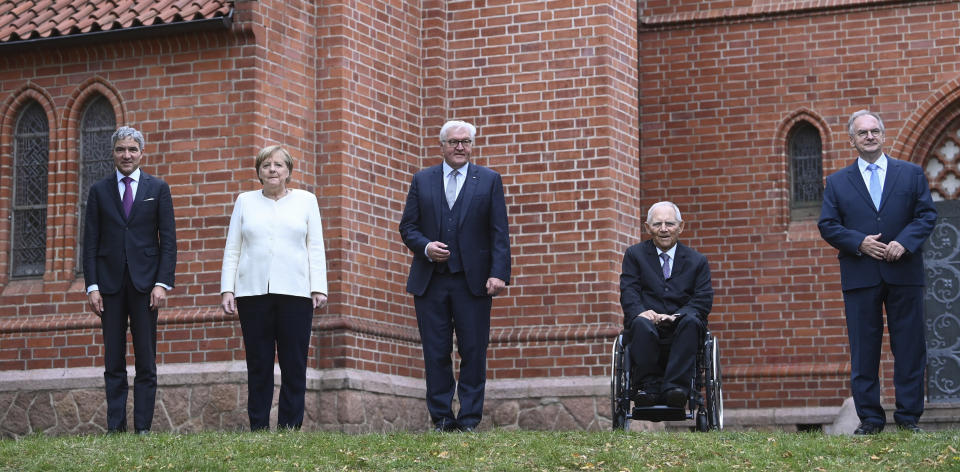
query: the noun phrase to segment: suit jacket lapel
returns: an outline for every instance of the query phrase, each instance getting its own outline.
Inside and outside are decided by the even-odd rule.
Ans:
[[[869,194],[869,191],[866,186],[856,160],[854,163],[846,168],[847,178],[851,186],[862,198],[869,207],[875,211],[877,211]],[[881,196],[881,204],[883,199]]]
[[[471,164],[469,167],[468,174],[465,178],[463,186],[460,193],[462,198],[460,211],[460,215],[458,223],[458,228],[462,226],[469,209],[469,206],[476,191],[479,181],[477,165]]]
[[[152,177],[141,169],[140,179],[137,183],[137,190],[134,196],[134,201],[128,218],[127,219],[128,221],[132,220],[140,203],[144,200],[145,196],[148,192],[147,191],[152,183]],[[121,205],[121,213],[122,211],[122,203]]]
[[[661,279],[664,279],[662,269],[662,263],[659,257],[657,249],[655,245],[652,240],[647,240],[648,244],[647,243],[645,262],[658,274]]]
[[[898,161],[887,155],[887,161],[888,165],[886,170],[886,174],[884,180],[880,208],[881,209],[885,206],[892,193],[893,188],[896,186],[896,182],[899,177],[902,167]]]
[[[436,227],[440,228],[442,224],[442,205],[446,205],[446,198],[444,193],[443,180],[443,169],[442,165],[436,165],[429,179],[431,196],[431,198],[434,204],[434,210]]]
[[[671,272],[671,278],[672,278],[682,271],[686,261],[686,254],[685,247],[678,242],[676,251],[675,251],[673,264]]]
[[[120,219],[124,221],[124,217],[121,198],[119,190],[119,184],[116,175],[116,169],[114,168],[112,173],[104,179],[106,184],[106,188],[108,192],[107,198],[112,202],[115,210]]]

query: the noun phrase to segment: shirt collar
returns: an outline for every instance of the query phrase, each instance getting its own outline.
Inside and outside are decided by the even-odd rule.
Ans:
[[[880,170],[885,172],[887,167],[888,162],[885,154],[881,154],[881,156],[877,159],[875,163],[880,169]],[[858,160],[857,160],[859,168],[862,174],[868,172],[866,167],[870,164],[861,157],[858,157]]]
[[[674,244],[674,246],[670,248],[670,249],[666,251],[662,251],[660,248],[655,246],[657,250],[658,256],[658,258],[661,254],[665,253],[669,255],[670,260],[675,260],[675,255],[678,244]]]
[[[449,176],[450,172],[454,170],[445,160],[442,164],[443,170],[443,175],[445,178]],[[462,167],[458,169],[460,175],[466,175],[470,164],[471,163],[467,162]]]
[[[131,179],[136,182],[139,182],[141,173],[140,168],[136,168],[130,175]],[[122,180],[125,176],[120,171],[115,169],[116,177],[118,182],[122,182]]]

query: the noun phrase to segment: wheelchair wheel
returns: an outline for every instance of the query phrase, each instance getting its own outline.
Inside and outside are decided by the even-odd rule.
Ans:
[[[719,362],[719,349],[716,338],[711,336],[707,343],[705,357],[706,363],[705,367],[706,383],[705,387],[706,393],[706,415],[709,429],[718,430],[723,430],[723,407],[721,374]],[[700,422],[698,417],[698,427]]]
[[[629,367],[624,365],[624,352],[622,344],[622,335],[619,335],[614,342],[612,356],[611,395],[612,428],[614,431],[621,430],[625,430],[629,428],[629,422],[627,415],[630,405],[629,393],[627,392],[629,384]]]

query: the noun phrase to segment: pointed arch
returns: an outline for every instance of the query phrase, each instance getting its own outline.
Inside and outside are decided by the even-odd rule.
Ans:
[[[42,89],[32,84],[26,84],[12,95],[4,105],[0,117],[0,191],[0,283],[5,283],[11,275],[20,276],[38,276],[47,274],[51,268],[50,243],[54,228],[47,223],[50,163],[58,148],[55,129],[56,115],[52,98]],[[22,135],[26,129],[19,126],[24,113],[30,110],[36,126],[28,126],[32,132],[29,141],[39,147],[26,154],[21,150],[17,150],[14,139]],[[28,154],[41,160],[18,167],[18,159],[22,159]]]
[[[784,186],[787,203],[785,209],[789,221],[812,220],[819,212],[822,195],[825,166],[824,150],[831,147],[831,135],[826,122],[820,115],[809,109],[801,108],[788,115],[778,126],[774,146],[782,158],[784,173]]]
[[[906,136],[902,145],[901,156],[923,167],[931,187],[931,193],[935,200],[947,199],[952,200],[960,199],[960,141],[960,113],[960,76],[942,86],[918,107],[905,123]]]
[[[65,269],[73,269],[73,273],[80,273],[82,269],[82,247],[83,229],[86,195],[91,184],[102,176],[112,168],[112,156],[107,145],[103,143],[104,136],[109,139],[116,127],[125,122],[126,111],[118,91],[109,82],[98,76],[94,76],[81,83],[67,102],[68,112],[64,126],[68,131],[67,160],[72,164],[68,167],[75,170],[66,186],[71,196],[65,233],[75,236],[64,241],[75,248],[73,261]],[[106,159],[97,156],[106,152]],[[91,112],[97,115],[92,117]]]
[[[943,134],[947,126],[960,115],[960,76],[941,86],[916,108],[904,123],[903,128],[906,133],[904,139],[894,146],[893,153],[919,165],[923,165],[923,160],[930,154],[937,138]]]

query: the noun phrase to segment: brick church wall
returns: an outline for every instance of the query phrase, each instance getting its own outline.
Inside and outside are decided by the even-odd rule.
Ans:
[[[650,203],[671,198],[685,213],[684,241],[709,256],[717,295],[710,326],[721,339],[727,408],[739,409],[838,407],[849,394],[849,369],[835,252],[819,239],[813,220],[790,220],[784,141],[791,122],[806,118],[822,131],[825,175],[852,160],[844,129],[848,113],[867,106],[884,115],[892,154],[904,148],[901,133],[925,99],[957,75],[956,2],[854,2],[660,1],[334,2],[236,1],[232,29],[44,49],[0,50],[0,232],[0,380],[45,371],[90,380],[68,398],[54,393],[28,400],[13,387],[0,388],[0,410],[97,397],[96,370],[102,363],[98,320],[86,310],[82,277],[77,275],[78,114],[94,92],[110,99],[119,123],[137,126],[147,137],[143,168],[170,182],[178,221],[177,285],[160,317],[158,359],[171,406],[214,391],[225,392],[205,421],[179,418],[166,427],[175,430],[243,427],[243,349],[238,322],[218,310],[220,257],[233,201],[239,192],[260,188],[251,165],[258,148],[280,141],[297,159],[291,186],[316,192],[323,215],[331,305],[314,316],[308,427],[351,431],[424,428],[422,363],[412,299],[404,290],[410,255],[396,231],[410,179],[418,169],[441,162],[436,133],[446,119],[465,119],[479,126],[474,160],[503,174],[513,249],[513,284],[494,303],[489,361],[488,424],[524,428],[609,428],[609,345],[621,324],[618,283],[622,251],[642,238],[641,222]],[[13,132],[20,105],[32,99],[48,114],[51,131],[46,273],[39,279],[9,278]],[[386,419],[363,404],[422,412]],[[85,431],[73,419],[69,427],[49,431]],[[4,429],[7,436],[43,429]]]
[[[714,272],[715,309],[710,322],[722,339],[726,407],[753,409],[836,405],[849,394],[849,358],[836,251],[820,239],[815,219],[791,220],[786,139],[791,125],[802,118],[822,133],[824,177],[850,164],[857,157],[847,139],[846,126],[850,113],[865,107],[881,114],[887,127],[886,151],[897,158],[921,163],[922,156],[910,154],[909,133],[917,133],[915,117],[928,113],[929,100],[956,79],[960,71],[957,29],[947,26],[960,18],[956,2],[720,2],[650,2],[641,13],[641,173],[645,182],[644,203],[665,195],[686,209],[693,227],[684,232],[687,240],[707,254]],[[892,403],[892,364],[887,342],[884,346],[884,401]]]

